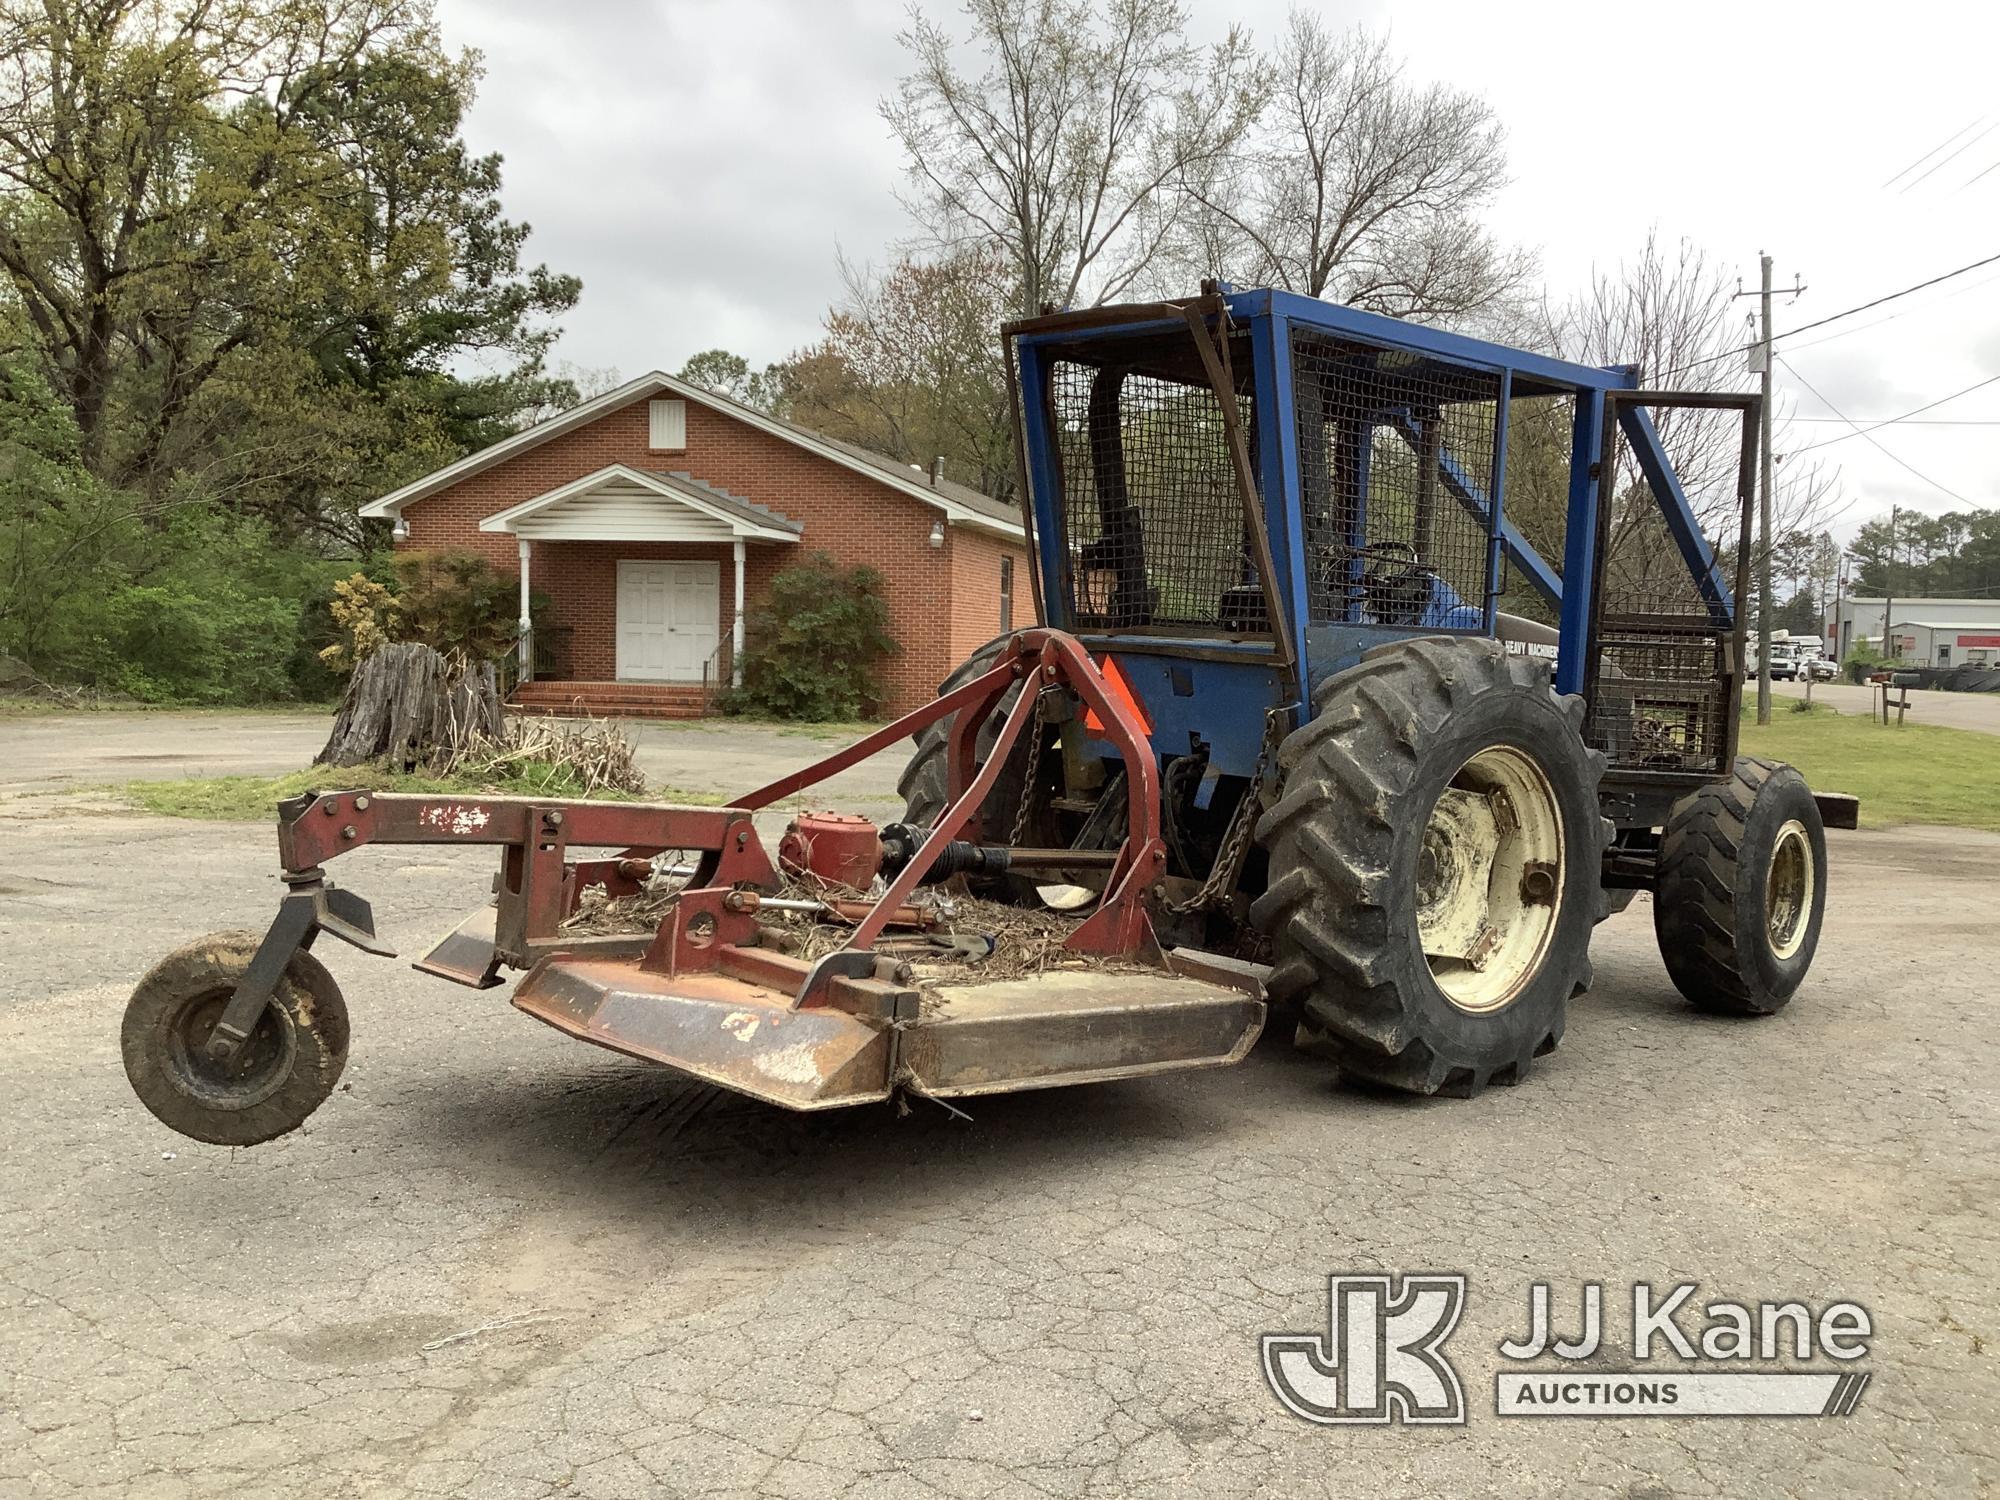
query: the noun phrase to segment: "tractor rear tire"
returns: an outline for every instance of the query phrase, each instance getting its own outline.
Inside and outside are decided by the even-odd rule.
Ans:
[[[947,762],[951,731],[957,715],[948,715],[914,736],[916,748],[898,780],[897,789],[905,802],[905,821],[915,827],[928,827],[947,807],[949,779]],[[1029,726],[1018,740],[982,808],[991,835],[1005,837],[1026,788]],[[994,667],[1010,637],[1004,636],[985,644],[948,676],[939,688],[940,697]],[[982,765],[1021,689],[1018,684],[1005,693],[988,716],[976,739],[975,764]]]
[[[170,953],[140,980],[124,1014],[121,1042],[127,1077],[143,1105],[166,1125],[185,1136],[212,1144],[242,1146],[265,1142],[297,1128],[324,1102],[337,1084],[348,1054],[349,1026],[345,1003],[330,973],[305,951],[292,956],[271,999],[235,1058],[223,1063],[206,1057],[203,1046],[260,945],[260,936],[244,930],[211,934]]]
[[[1280,746],[1281,790],[1257,828],[1269,857],[1269,886],[1252,905],[1252,920],[1273,939],[1273,969],[1266,988],[1274,1001],[1300,1003],[1299,1044],[1334,1059],[1345,1074],[1405,1092],[1470,1096],[1490,1084],[1517,1084],[1562,1039],[1568,1001],[1590,984],[1589,939],[1605,908],[1600,862],[1611,833],[1597,802],[1605,758],[1582,741],[1583,700],[1551,691],[1545,662],[1506,654],[1497,641],[1425,638],[1378,648],[1315,694],[1315,715]]]
[[[1810,967],[1822,924],[1827,884],[1827,857],[1822,817],[1802,775],[1784,763],[1740,755],[1729,780],[1713,783],[1677,803],[1669,816],[1660,851],[1654,905],[1655,930],[1662,956],[1676,988],[1699,1009],[1728,1014],[1769,1015],[1786,1006]]]

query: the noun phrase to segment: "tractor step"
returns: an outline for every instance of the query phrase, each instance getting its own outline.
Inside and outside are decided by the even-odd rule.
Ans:
[[[927,998],[921,1015],[901,1031],[829,1005],[795,1009],[785,991],[714,971],[658,975],[629,960],[559,958],[544,962],[523,979],[512,999],[516,1007],[573,1037],[673,1068],[722,1087],[798,1111],[886,1100],[900,1084],[930,1096],[963,1096],[1107,1080],[1234,1063],[1245,1056],[1262,1029],[1265,1007],[1254,979],[1149,969],[1048,971],[1032,978],[943,988]]]

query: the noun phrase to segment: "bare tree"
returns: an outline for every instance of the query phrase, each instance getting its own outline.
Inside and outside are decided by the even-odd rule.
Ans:
[[[1562,304],[1543,304],[1538,341],[1560,356],[1588,365],[1636,364],[1643,386],[1704,391],[1745,389],[1749,382],[1742,349],[1747,339],[1733,304],[1733,286],[1724,270],[1686,238],[1669,250],[1653,233],[1639,256],[1610,271],[1597,271],[1586,291]],[[1740,419],[1735,413],[1662,408],[1653,413],[1662,443],[1709,541],[1733,558],[1739,534],[1737,482],[1741,433]],[[1648,488],[1621,444],[1607,562],[1615,586],[1664,597],[1679,585],[1680,561],[1666,540]],[[1773,536],[1820,531],[1837,514],[1838,474],[1821,466],[1800,463],[1782,473],[1773,501]],[[1788,413],[1773,414],[1781,432]],[[1552,495],[1539,508],[1556,506]]]
[[[1171,186],[1233,146],[1258,111],[1262,73],[1246,34],[1236,29],[1206,51],[1187,42],[1183,0],[964,0],[969,35],[956,36],[914,7],[900,40],[916,66],[880,110],[907,154],[912,189],[906,201],[933,249],[997,248],[1010,264],[1014,307],[1030,315],[1046,302],[1066,306],[1116,299],[1144,275],[1177,232],[1189,200]],[[976,75],[961,69],[960,58],[970,49],[984,66]]]
[[[842,261],[845,298],[826,318],[826,338],[798,354],[778,372],[790,415],[808,426],[927,468],[942,458],[949,476],[999,498],[1011,496],[1015,479],[1005,371],[995,328],[1005,315],[1011,270],[1001,252],[989,248],[963,251],[926,262],[905,258],[883,272]]]
[[[1385,38],[1360,28],[1335,34],[1310,10],[1294,10],[1272,66],[1272,97],[1259,125],[1231,153],[1194,160],[1179,183],[1198,207],[1188,244],[1205,270],[1404,317],[1444,321],[1462,318],[1520,289],[1533,268],[1529,256],[1499,244],[1478,219],[1506,181],[1505,133],[1484,101],[1460,89],[1410,84]]]

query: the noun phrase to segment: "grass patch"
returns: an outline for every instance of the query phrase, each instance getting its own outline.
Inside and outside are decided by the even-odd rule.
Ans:
[[[646,721],[647,732],[690,733],[716,733],[747,729],[767,731],[782,737],[846,743],[856,740],[883,727],[889,720],[867,721],[800,721],[750,715],[715,715],[698,719]]]
[[[780,736],[847,743],[858,740],[882,728],[887,721],[822,722],[772,721],[747,721],[775,729]]]
[[[520,765],[520,774],[508,777],[396,775],[367,768],[346,769],[318,768],[271,777],[234,776],[127,782],[106,789],[138,809],[159,816],[218,821],[272,821],[278,801],[305,793],[353,789],[418,794],[544,796],[576,801],[582,795],[575,775],[559,767],[529,761]],[[642,797],[619,792],[601,791],[591,801],[657,801],[719,806],[725,799],[714,794],[669,787],[652,788]]]
[[[1797,767],[1815,790],[1852,794],[1860,799],[1860,821],[1865,828],[1918,822],[2000,831],[2000,737],[1964,730],[1910,723],[1899,729],[1819,705],[1804,713],[1779,700],[1768,726],[1754,724],[1754,710],[1746,706],[1740,744],[1743,752],[1785,761]]]

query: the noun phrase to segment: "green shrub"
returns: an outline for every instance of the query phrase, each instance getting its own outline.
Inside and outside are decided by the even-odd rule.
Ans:
[[[884,698],[875,673],[881,662],[898,650],[887,630],[888,613],[880,573],[863,565],[841,571],[826,553],[815,553],[774,576],[765,604],[748,620],[742,687],[722,696],[724,711],[807,721],[849,720],[874,716]]]
[[[301,601],[334,566],[277,544],[262,523],[219,513],[203,500],[149,508],[128,497],[91,492],[90,502],[44,512],[33,541],[62,587],[16,597],[19,611],[0,628],[0,650],[13,649],[47,678],[155,703],[221,704],[278,701],[297,697],[294,664],[301,636]],[[88,559],[89,579],[68,576],[66,562]]]
[[[358,575],[381,584],[392,576],[387,560],[378,558],[357,569],[353,564],[329,565],[326,576],[316,580],[299,601],[294,648],[287,666],[294,698],[308,702],[326,702],[340,698],[345,686],[344,674],[330,665],[324,653],[343,642],[343,633],[335,623],[332,610],[336,589],[341,582]]]
[[[147,702],[223,703],[272,701],[290,696],[289,662],[297,625],[297,607],[287,599],[256,595],[228,582],[193,593],[182,580],[162,584],[119,587],[103,596],[82,663],[97,686]]]
[[[1842,663],[1842,673],[1848,682],[1860,683],[1871,673],[1880,669],[1890,660],[1874,647],[1865,642],[1858,642],[1850,648]]]
[[[390,638],[426,644],[442,652],[460,652],[473,661],[497,660],[512,647],[519,633],[519,579],[499,573],[485,557],[458,549],[399,553],[393,559],[396,621]]]

